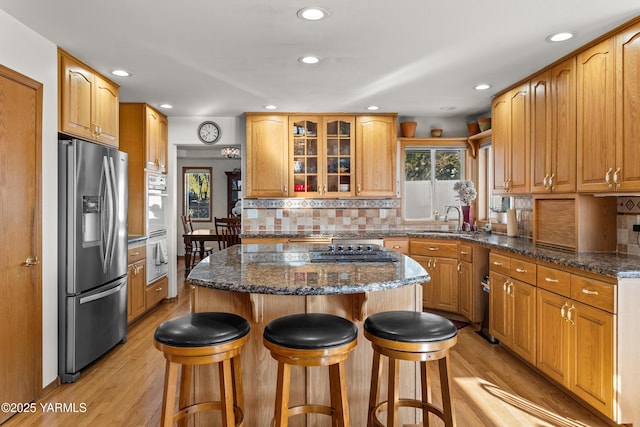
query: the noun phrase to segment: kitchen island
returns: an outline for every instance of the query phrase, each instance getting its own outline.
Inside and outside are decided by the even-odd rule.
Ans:
[[[362,334],[362,325],[367,315],[388,310],[422,311],[422,283],[431,280],[426,271],[413,259],[395,252],[383,252],[391,260],[387,262],[311,262],[310,253],[326,250],[326,245],[284,244],[265,245],[245,244],[212,254],[193,269],[186,281],[193,286],[192,311],[223,311],[235,313],[246,318],[251,324],[250,338],[242,352],[243,384],[245,395],[245,425],[258,427],[269,426],[272,418],[275,399],[277,364],[262,343],[263,327],[271,320],[289,314],[309,312],[336,314],[353,321],[359,329],[358,345],[347,360],[346,366],[351,426],[365,426],[366,422],[372,355],[371,345]],[[307,402],[329,404],[328,370],[324,368],[307,368],[297,367],[292,370],[291,406]],[[217,371],[213,366],[198,368],[195,378],[196,399],[217,397]],[[414,364],[403,362],[402,369],[401,395],[419,397],[419,370]],[[312,425],[318,415],[308,415],[309,423],[301,416],[291,418],[290,426]],[[216,425],[215,417],[208,414],[198,414],[197,425]],[[402,424],[418,423],[413,411],[400,412]]]

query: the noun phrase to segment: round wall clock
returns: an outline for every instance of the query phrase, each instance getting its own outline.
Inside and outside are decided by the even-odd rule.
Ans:
[[[206,121],[201,123],[198,127],[198,137],[202,143],[207,144],[214,144],[219,141],[221,135],[221,131],[219,125],[212,121]]]

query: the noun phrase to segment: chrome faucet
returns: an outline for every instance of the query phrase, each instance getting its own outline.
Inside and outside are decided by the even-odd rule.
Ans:
[[[444,207],[446,208],[445,216],[445,219],[444,217],[445,222],[449,221],[448,215],[450,210],[452,208],[456,210],[458,214],[457,222],[456,227],[456,231],[458,232],[462,230],[462,226],[463,226],[462,222],[463,220],[460,208],[458,206],[454,205],[448,205]]]

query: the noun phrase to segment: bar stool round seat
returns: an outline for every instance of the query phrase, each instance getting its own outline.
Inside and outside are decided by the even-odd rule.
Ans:
[[[455,426],[451,393],[451,381],[449,375],[449,350],[457,343],[457,328],[450,320],[434,314],[409,311],[389,311],[371,315],[364,321],[364,335],[372,344],[374,353],[369,404],[368,427],[386,426],[379,419],[380,413],[387,411],[386,427],[398,427],[398,408],[407,406],[423,410],[423,425],[428,426],[429,412],[442,419],[446,427]],[[420,362],[421,368],[421,388],[422,400],[407,398],[400,398],[398,390],[400,360]],[[432,404],[426,365],[430,361],[438,361],[443,407],[439,408]],[[387,356],[389,362],[387,395],[389,399],[379,402],[380,386],[382,371],[381,356]]]
[[[163,352],[166,362],[161,425],[170,426],[188,416],[197,412],[215,410],[221,412],[223,427],[238,427],[244,425],[242,374],[240,358],[241,351],[249,336],[250,325],[243,317],[234,314],[217,312],[203,312],[190,314],[168,320],[160,324],[155,331],[154,338],[156,348]],[[192,403],[190,394],[192,388],[193,366],[217,363],[219,367],[220,393],[220,400]],[[181,373],[178,411],[174,412],[178,381],[178,369],[181,365]]]
[[[289,417],[301,414],[314,413],[332,416],[332,426],[350,427],[344,362],[357,343],[357,327],[351,321],[338,316],[320,313],[305,313],[285,316],[269,322],[264,329],[263,340],[264,344],[278,364],[278,374],[274,423],[276,427],[287,426]],[[315,404],[307,404],[289,407],[291,366],[313,367],[318,366],[329,366],[331,406]]]

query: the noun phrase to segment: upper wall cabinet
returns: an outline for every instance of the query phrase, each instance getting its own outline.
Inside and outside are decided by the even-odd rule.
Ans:
[[[355,173],[353,169],[355,148],[355,116],[342,115],[330,116],[302,116],[294,115],[289,117],[289,187],[289,196],[308,197],[339,197],[352,196],[354,192],[353,185]]]
[[[531,106],[530,112],[531,122],[531,193],[572,192],[576,191],[576,69],[574,57],[532,78],[530,82]]]
[[[246,160],[247,168],[245,181],[247,197],[288,197],[288,115],[246,114]]]
[[[120,129],[121,146],[124,151],[130,153],[135,152],[139,162],[140,169],[163,173],[167,173],[168,169],[167,163],[168,141],[168,120],[166,116],[144,103],[121,103],[120,108]]]
[[[495,98],[492,103],[493,131],[492,137],[494,172],[493,194],[528,194],[530,189],[529,178],[530,125],[529,110],[529,84],[523,84]]]
[[[356,116],[356,196],[363,197],[397,197],[396,173],[397,119],[396,115],[372,115],[370,116]]]
[[[118,86],[108,80],[63,50],[58,49],[59,71],[59,132],[81,138],[118,147],[119,124],[118,120],[119,96]]]
[[[577,114],[578,190],[584,192],[614,191],[614,173],[617,177],[620,172],[616,172],[615,163],[615,115],[615,76],[614,39],[608,39],[577,55]]]
[[[613,182],[617,191],[640,191],[640,22],[620,33],[616,38],[616,84],[617,88],[616,111],[616,160],[617,182]]]

